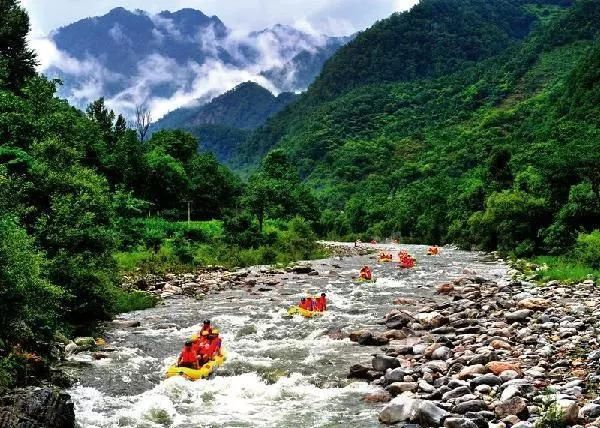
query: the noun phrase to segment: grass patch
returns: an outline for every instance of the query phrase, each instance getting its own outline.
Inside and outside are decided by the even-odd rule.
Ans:
[[[533,259],[533,263],[540,266],[537,276],[539,280],[545,281],[556,280],[566,283],[574,283],[583,281],[587,279],[592,279],[596,280],[600,279],[600,270],[595,269],[580,262],[570,260],[564,257],[548,256],[540,256]]]
[[[155,297],[148,293],[137,291],[128,292],[120,289],[115,289],[113,299],[114,308],[117,313],[124,313],[147,309],[154,307],[156,305],[157,301]]]

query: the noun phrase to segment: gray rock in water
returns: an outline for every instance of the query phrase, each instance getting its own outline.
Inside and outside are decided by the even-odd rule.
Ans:
[[[5,428],[75,428],[75,419],[74,406],[68,394],[57,392],[47,388],[25,389],[12,391],[6,395],[0,396],[0,427]]]
[[[444,421],[444,427],[447,428],[478,428],[478,425],[472,421],[468,419],[464,418],[449,418]]]
[[[376,355],[372,360],[373,369],[377,371],[384,372],[388,369],[393,369],[400,366],[399,361],[395,358],[383,355]]]
[[[400,395],[387,404],[383,410],[379,413],[379,421],[384,424],[395,424],[399,422],[405,422],[410,420],[414,420],[417,411],[419,400],[403,395]]]
[[[391,383],[396,382],[401,382],[403,381],[405,376],[405,372],[403,368],[397,367],[399,368],[392,369],[388,369],[385,374],[385,380]]]
[[[92,347],[96,345],[95,340],[93,337],[78,337],[74,339],[74,343],[79,347]]]
[[[398,312],[389,316],[386,320],[385,324],[388,329],[397,329],[395,330],[401,329],[407,326],[410,322],[414,321],[410,315],[400,312]]]
[[[416,382],[394,382],[385,389],[393,396],[399,395],[404,392],[414,392],[417,390],[418,386]]]

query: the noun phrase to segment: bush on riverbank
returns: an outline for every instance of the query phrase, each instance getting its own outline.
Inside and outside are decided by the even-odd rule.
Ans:
[[[170,225],[168,221],[153,219],[147,221],[149,225],[159,225],[163,232],[154,250],[145,243],[141,243],[128,251],[117,253],[115,258],[122,273],[138,271],[142,273],[179,273],[192,271],[199,267],[214,265],[224,266],[230,268],[266,264],[287,264],[297,260],[323,258],[327,256],[327,251],[315,242],[317,238],[310,223],[300,217],[296,217],[288,222],[280,220],[266,220],[261,234],[255,220],[244,217],[244,222],[236,221],[228,221],[192,222],[189,228],[183,223]],[[188,231],[203,231],[200,239]],[[253,231],[250,237],[242,236],[245,230]]]
[[[120,289],[116,289],[113,294],[114,307],[115,313],[124,313],[147,309],[154,307],[158,301],[150,294],[138,291],[125,291]]]

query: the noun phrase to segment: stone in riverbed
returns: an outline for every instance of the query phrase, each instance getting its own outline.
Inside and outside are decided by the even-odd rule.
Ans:
[[[366,395],[363,399],[363,401],[369,403],[386,403],[390,401],[391,401],[392,397],[391,397],[390,393],[384,390],[382,390]]]
[[[502,382],[507,382],[511,380],[517,379],[520,376],[518,372],[514,370],[504,370],[499,374],[499,378],[500,378]]]
[[[528,418],[528,411],[527,404],[526,400],[521,397],[514,397],[507,400],[497,403],[494,409],[496,416],[500,419],[504,418],[511,415],[517,415],[520,419],[525,420]]]
[[[405,393],[393,399],[382,411],[379,416],[379,422],[386,424],[393,424],[401,422],[414,422],[419,424],[424,427],[438,427],[442,426],[442,421],[449,416],[449,413],[429,401],[416,399],[409,396]]]
[[[589,403],[585,405],[579,410],[579,417],[582,419],[595,419],[599,417],[600,417],[600,404],[593,403]]]
[[[431,357],[432,360],[447,360],[452,356],[452,352],[449,348],[445,346],[442,346],[432,352]]]
[[[455,289],[453,285],[450,283],[445,283],[438,286],[437,286],[436,290],[438,294],[447,294],[451,293]]]
[[[529,309],[523,309],[508,313],[504,314],[506,319],[508,322],[520,322],[528,320],[533,314],[533,311]]]
[[[388,391],[392,396],[396,396],[404,392],[415,392],[418,388],[417,382],[394,382],[386,387],[386,391]]]
[[[400,367],[393,369],[388,369],[385,374],[385,380],[392,383],[395,382],[399,382],[403,381],[406,374],[404,369]]]
[[[388,329],[400,330],[405,327],[410,323],[415,320],[409,315],[403,312],[396,312],[389,315],[386,319],[385,324]]]
[[[444,427],[447,428],[478,428],[478,425],[474,422],[469,419],[465,418],[447,418],[444,422]]]
[[[395,424],[399,422],[405,422],[415,418],[419,401],[406,395],[400,395],[389,402],[379,414],[379,421],[384,424]]]
[[[440,327],[449,323],[449,318],[436,311],[431,312],[419,313],[415,316],[416,321],[420,324],[426,329],[431,329]]]
[[[475,386],[484,385],[491,386],[495,386],[499,385],[503,383],[501,379],[497,376],[493,374],[489,373],[488,373],[481,376],[477,377],[471,381],[471,385]]]
[[[519,366],[515,364],[507,362],[496,361],[492,361],[487,363],[485,367],[491,372],[496,375],[500,375],[503,372],[507,370],[511,370],[516,372],[521,373]]]
[[[508,350],[512,350],[512,346],[508,343],[505,341],[497,339],[491,341],[490,346],[496,350],[501,349]]]
[[[371,368],[367,366],[359,364],[354,364],[356,365],[351,366],[348,378],[362,379],[369,380],[373,380],[373,377],[371,375]]]
[[[364,332],[358,337],[357,341],[360,345],[367,346],[380,346],[385,345],[389,343],[389,339],[381,334],[374,334],[370,332]]]
[[[487,404],[482,400],[468,400],[470,401],[463,402],[457,405],[453,408],[453,412],[459,414],[464,414],[474,412],[479,412],[488,410]]]
[[[399,361],[395,358],[383,355],[378,354],[372,359],[372,363],[373,369],[377,371],[384,372],[388,369],[392,369],[400,366]]]
[[[96,346],[96,342],[94,338],[92,337],[78,337],[74,339],[74,343],[79,347],[94,347]]]
[[[465,386],[461,386],[459,387],[449,391],[444,394],[443,393],[442,400],[444,401],[448,401],[453,399],[458,398],[471,393],[471,391],[469,387]]]
[[[464,367],[458,374],[458,378],[462,380],[467,379],[474,376],[478,374],[483,374],[487,372],[486,367],[480,364],[475,364],[477,365],[468,366]]]
[[[526,309],[537,310],[545,310],[551,306],[551,302],[547,299],[531,297],[532,298],[526,298],[518,302],[518,307]]]

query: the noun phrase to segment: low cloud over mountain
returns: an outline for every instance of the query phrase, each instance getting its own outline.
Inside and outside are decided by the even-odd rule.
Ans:
[[[307,27],[300,30],[292,27],[278,25],[262,31],[243,34],[231,30],[216,16],[209,17],[197,10],[185,9],[172,13],[167,11],[152,15],[140,10],[132,12],[118,7],[104,16],[85,19],[57,30],[47,38],[33,42],[39,53],[42,70],[50,77],[60,78],[64,83],[60,93],[81,107],[103,95],[112,108],[131,117],[136,105],[147,103],[155,120],[180,107],[197,105],[229,90],[243,82],[254,81],[274,93],[285,91],[302,91],[312,82],[324,63],[349,38],[327,37]]]

